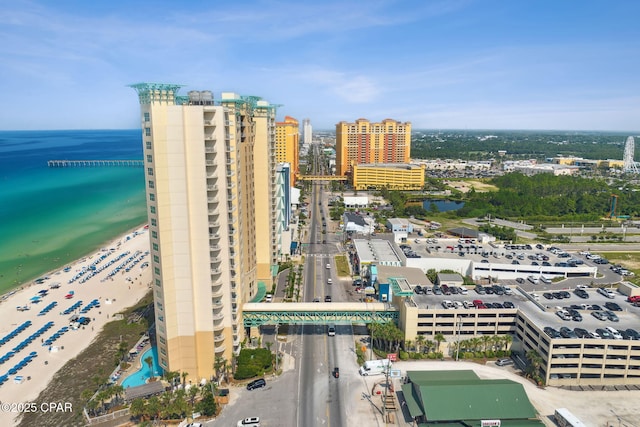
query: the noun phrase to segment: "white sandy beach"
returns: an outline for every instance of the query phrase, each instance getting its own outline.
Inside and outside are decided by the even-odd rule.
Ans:
[[[103,327],[114,315],[135,304],[148,293],[151,280],[151,268],[142,264],[150,262],[148,254],[127,272],[123,269],[110,278],[106,276],[139,250],[138,258],[149,251],[148,231],[142,228],[121,237],[97,252],[72,264],[68,273],[61,270],[48,274],[49,279],[41,284],[26,285],[0,302],[0,339],[5,336],[29,319],[32,324],[0,348],[0,358],[28,337],[50,321],[54,322],[52,327],[0,366],[0,375],[4,375],[26,356],[35,351],[37,356],[15,375],[9,375],[9,380],[0,386],[0,426],[15,425],[14,418],[21,407],[9,405],[34,401],[51,380],[55,373],[69,360],[75,357],[93,341]],[[69,326],[71,315],[77,313],[94,299],[99,299],[100,307],[78,315],[92,318],[91,323],[85,327],[75,330],[71,328],[53,343],[53,351],[41,343],[64,326]],[[85,268],[89,273],[91,264],[104,255],[108,255],[95,266],[99,268],[118,257],[122,257],[83,283],[79,279],[69,285],[68,281]],[[50,291],[38,304],[30,300],[43,288]],[[61,313],[78,301],[82,301],[80,307],[71,314]],[[39,315],[40,311],[54,301],[58,304],[44,315]],[[21,384],[13,381],[16,375],[24,377]],[[30,306],[28,311],[18,311],[17,306]],[[49,289],[52,283],[61,283],[58,289]],[[73,298],[64,298],[72,290]],[[46,402],[36,402],[39,411],[41,404]],[[73,407],[74,413],[83,409]]]

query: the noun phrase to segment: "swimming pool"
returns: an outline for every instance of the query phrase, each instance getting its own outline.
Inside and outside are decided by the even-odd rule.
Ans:
[[[162,370],[159,365],[157,351],[156,347],[153,347],[144,353],[140,359],[142,365],[140,369],[126,377],[121,385],[125,389],[129,387],[134,387],[144,385],[151,376],[151,372],[148,364],[144,361],[147,357],[151,356],[153,359],[152,369],[156,377],[162,375]]]

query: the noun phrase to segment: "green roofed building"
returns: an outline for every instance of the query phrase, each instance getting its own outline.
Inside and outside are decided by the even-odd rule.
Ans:
[[[408,382],[401,387],[411,417],[421,426],[441,425],[443,424],[471,426],[519,427],[521,426],[540,427],[544,425],[537,417],[537,413],[528,398],[522,385],[514,381],[503,379],[480,379],[472,370],[458,370],[454,371],[407,371]]]

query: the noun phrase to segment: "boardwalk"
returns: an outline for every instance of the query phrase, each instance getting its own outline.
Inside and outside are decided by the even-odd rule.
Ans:
[[[143,160],[48,160],[48,167],[139,167],[143,166]]]

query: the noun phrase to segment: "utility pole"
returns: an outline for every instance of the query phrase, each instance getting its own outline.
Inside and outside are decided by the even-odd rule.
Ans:
[[[458,318],[457,324],[458,326],[457,336],[456,349],[456,355],[455,360],[457,361],[459,360],[459,356],[460,336],[460,331],[462,323],[462,318]]]

